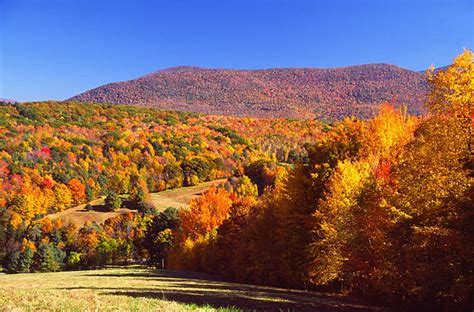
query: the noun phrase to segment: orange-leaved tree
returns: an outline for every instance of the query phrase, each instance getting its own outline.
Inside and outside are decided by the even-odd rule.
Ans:
[[[217,188],[213,187],[191,201],[188,209],[181,210],[179,215],[180,219],[179,227],[173,232],[174,241],[170,256],[170,265],[176,268],[197,269],[201,266],[201,257],[205,251],[207,244],[215,235],[217,227],[221,225],[229,216],[229,212],[232,202],[230,195],[224,188]]]

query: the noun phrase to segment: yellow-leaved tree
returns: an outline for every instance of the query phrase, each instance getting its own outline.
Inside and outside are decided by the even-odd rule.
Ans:
[[[474,104],[474,53],[466,48],[461,55],[455,58],[452,65],[443,70],[435,72],[433,67],[428,71],[429,79],[431,86],[431,90],[427,104],[427,106],[433,114],[450,117],[458,122],[461,133],[464,137],[465,143],[465,147],[472,156],[472,123]]]
[[[393,168],[392,176],[395,186],[389,201],[393,207],[409,216],[398,221],[391,235],[393,273],[390,291],[403,297],[431,304],[430,309],[440,305],[457,304],[458,310],[474,306],[474,246],[473,167],[471,142],[472,138],[472,114],[474,95],[474,61],[472,52],[466,49],[448,68],[435,72],[431,70],[429,80],[431,89],[426,105],[431,114],[416,129],[414,142],[407,147],[404,157]]]

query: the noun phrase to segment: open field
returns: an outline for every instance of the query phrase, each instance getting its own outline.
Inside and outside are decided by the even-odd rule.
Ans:
[[[85,209],[86,204],[82,204],[72,208],[59,212],[52,214],[46,215],[51,219],[55,219],[60,218],[66,223],[73,222],[80,226],[87,222],[93,222],[102,223],[106,220],[119,214],[134,211],[127,208],[122,208],[116,211],[111,212],[89,211]],[[99,206],[104,204],[105,196],[100,198],[92,201],[89,203],[94,206]]]
[[[225,182],[228,179],[222,179],[201,183],[195,186],[184,187],[150,194],[150,199],[157,209],[163,210],[169,207],[182,208],[186,206],[192,199],[211,187],[211,186],[220,184]]]
[[[192,198],[197,196],[212,186],[225,182],[227,179],[222,179],[201,183],[199,185],[188,187],[183,187],[150,194],[150,200],[158,210],[163,210],[169,207],[182,208],[186,206],[190,202]],[[65,222],[73,222],[80,226],[89,221],[90,222],[94,221],[98,223],[102,223],[106,220],[119,214],[135,211],[127,208],[122,208],[116,211],[112,212],[89,211],[85,209],[86,203],[60,212],[48,215],[49,218],[53,219],[60,218]],[[100,206],[104,204],[105,196],[90,202],[91,206]]]
[[[167,270],[152,270],[135,266],[100,270],[8,275],[0,275],[0,303],[1,311],[27,311],[32,310],[51,311],[55,310],[80,311],[110,311],[114,310],[155,311],[172,311],[195,310],[203,311],[226,310],[266,310],[299,311],[380,311],[380,309],[369,307],[343,297],[329,294],[223,282],[205,274],[176,272]]]

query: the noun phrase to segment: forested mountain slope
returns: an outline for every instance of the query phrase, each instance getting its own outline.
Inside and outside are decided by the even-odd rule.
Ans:
[[[139,105],[177,110],[200,112],[221,115],[227,115],[269,117],[305,117],[332,120],[341,119],[348,116],[369,117],[375,112],[378,104],[388,101],[397,105],[407,105],[409,113],[419,114],[427,89],[425,74],[404,69],[389,64],[369,64],[340,68],[330,68],[326,69],[306,68],[251,70],[209,69],[194,67],[176,67],[155,72],[133,80],[108,84],[85,92],[69,99],[82,102],[94,102]]]

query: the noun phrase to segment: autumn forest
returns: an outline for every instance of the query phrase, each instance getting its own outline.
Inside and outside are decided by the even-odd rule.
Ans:
[[[415,115],[402,103],[380,103],[376,113],[329,120],[207,115],[202,113],[165,110],[148,107],[72,101],[0,102],[0,255],[6,273],[46,272],[97,269],[112,265],[145,264],[152,267],[212,274],[228,281],[345,294],[379,305],[415,310],[470,310],[474,305],[474,233],[472,123],[474,95],[474,54],[466,49],[445,69],[427,72],[423,113]],[[154,194],[198,185],[215,180],[211,187],[192,199],[186,207],[157,207],[152,200]],[[89,212],[115,214],[103,222],[79,222],[54,216],[81,205]]]

